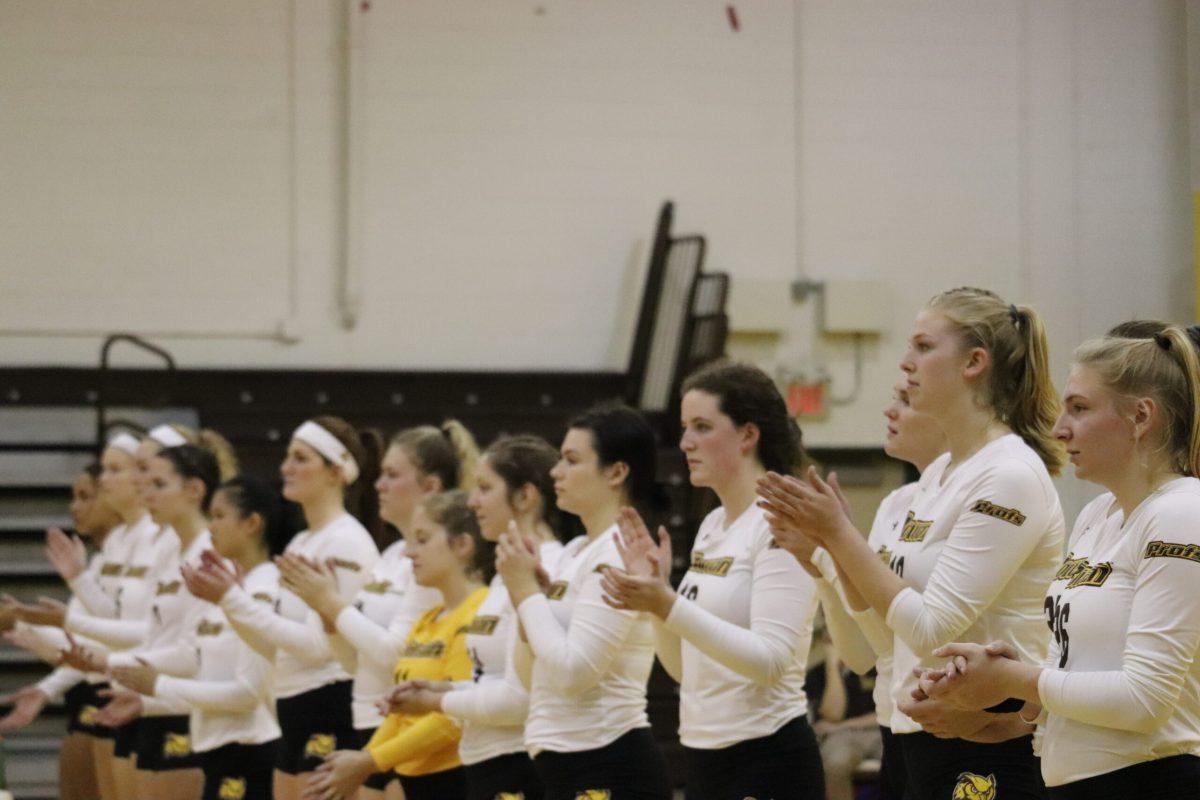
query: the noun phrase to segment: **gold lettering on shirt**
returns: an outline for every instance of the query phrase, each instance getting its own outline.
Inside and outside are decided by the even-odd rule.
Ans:
[[[734,562],[734,558],[729,556],[709,559],[698,553],[693,553],[689,570],[699,573],[721,577],[727,576]]]
[[[407,643],[401,657],[410,658],[440,658],[444,652],[446,647],[445,642],[438,640],[427,642],[413,642]]]
[[[1176,558],[1200,563],[1200,545],[1192,543],[1175,543],[1156,540],[1150,542],[1147,546],[1144,557],[1146,559],[1158,557]]]
[[[308,739],[305,746],[305,755],[323,758],[333,752],[336,748],[337,742],[336,735],[323,733],[314,733]]]
[[[900,541],[913,543],[922,542],[934,520],[923,520],[917,519],[911,509],[907,514],[900,538]]]
[[[890,566],[891,560],[893,553],[886,545],[882,545],[877,552],[877,554],[883,563]]]
[[[1104,562],[1097,564],[1090,564],[1086,558],[1073,558],[1073,553],[1069,553],[1067,558],[1056,574],[1054,580],[1065,580],[1069,582],[1065,588],[1070,589],[1082,586],[1102,586],[1113,572],[1112,562]]]
[[[148,571],[148,565],[141,565],[139,566],[127,566],[124,573],[126,577],[139,578],[144,578]]]
[[[215,636],[220,634],[223,629],[223,623],[204,620],[198,624],[196,631],[196,636]]]
[[[1019,527],[1025,522],[1026,516],[1017,509],[1000,506],[985,500],[979,500],[971,506],[970,511],[984,514]]]
[[[160,581],[157,585],[156,596],[169,595],[177,594],[182,586],[181,581],[175,580],[177,581],[165,582]]]
[[[392,584],[390,580],[380,580],[378,581],[371,582],[363,586],[363,591],[376,594],[384,594],[391,588]]]
[[[546,587],[545,594],[549,600],[560,600],[565,596],[569,583],[566,581],[554,581]]]
[[[482,616],[476,616],[471,622],[460,629],[460,633],[489,636],[493,634],[499,622],[499,617],[492,615],[486,615]]]
[[[124,570],[123,564],[108,562],[103,564],[100,570],[100,576],[113,577],[120,576]]]
[[[270,604],[274,604],[274,599],[271,594],[264,592],[257,592],[252,595],[252,599]]]
[[[358,573],[361,570],[361,566],[356,562],[339,558],[333,558],[330,563],[335,567]]]

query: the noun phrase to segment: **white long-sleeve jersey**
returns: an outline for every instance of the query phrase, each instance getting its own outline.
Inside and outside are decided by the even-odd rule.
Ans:
[[[411,560],[406,556],[404,539],[400,539],[384,550],[369,579],[358,592],[352,604],[343,609],[336,621],[339,636],[332,641],[336,651],[342,644],[349,649],[353,668],[352,709],[354,727],[359,730],[374,729],[384,720],[374,704],[395,685],[394,674],[395,666],[414,623],[429,609],[443,602],[440,592],[433,588],[421,586],[414,581]]]
[[[1191,477],[1172,480],[1148,496],[1126,519],[1109,493],[1096,499],[1079,514],[1071,536],[1068,555],[1055,576],[1045,599],[1046,619],[1054,635],[1039,683],[1039,692],[1046,715],[1042,739],[1042,771],[1047,785],[1055,786],[1106,773],[1139,763],[1180,754],[1200,754],[1200,545],[1200,480]]]
[[[180,566],[184,564],[198,568],[201,564],[201,554],[212,547],[211,535],[207,529],[197,535],[182,553],[162,570],[156,582],[156,589],[150,612],[146,642],[140,647],[110,654],[108,658],[109,667],[132,666],[140,661],[151,665],[162,674],[185,677],[195,676],[199,666],[199,658],[195,642],[190,635],[213,605],[191,594],[183,582]],[[144,704],[144,716],[162,716],[188,712],[187,707],[174,706],[159,698],[147,698]]]
[[[69,609],[64,626],[68,630],[100,643],[108,651],[120,651],[143,646],[149,634],[151,611],[155,601],[159,579],[179,566],[179,540],[172,528],[155,525],[148,514],[124,532],[115,556],[120,562],[112,562],[107,556],[101,570],[110,574],[106,577],[117,581],[114,607],[93,609],[89,603],[98,603],[91,588],[100,582],[77,579],[71,586],[78,585],[84,594],[73,595],[79,598],[81,605]],[[120,576],[116,575],[115,563],[120,565]],[[110,610],[115,612],[115,616],[107,615]]]
[[[878,724],[890,728],[894,709],[892,693],[893,634],[880,615],[872,609],[861,611],[851,610],[832,558],[825,550],[819,548],[812,558],[823,576],[818,585],[826,621],[836,648],[844,661],[862,673],[862,659],[871,658],[877,675],[872,692]],[[900,577],[904,577],[904,558],[895,554],[907,513],[919,484],[914,481],[894,490],[880,503],[867,539],[868,546]]]
[[[277,698],[289,698],[334,682],[349,679],[350,675],[334,656],[329,636],[319,615],[293,593],[281,587],[277,613],[257,602],[242,587],[234,586],[222,598],[221,605],[231,623],[242,638],[259,652],[272,659],[275,666],[275,694]],[[379,558],[379,553],[369,533],[352,515],[344,513],[317,530],[307,530],[295,535],[285,551],[304,556],[319,563],[332,559],[335,565],[339,594],[347,602],[351,602],[370,578]]]
[[[206,752],[229,743],[260,744],[279,738],[280,729],[276,720],[271,686],[273,667],[267,659],[248,645],[234,632],[222,610],[213,604],[205,603],[205,612],[197,624],[187,635],[187,643],[197,649],[198,669],[192,679],[160,675],[155,685],[155,699],[172,708],[189,708],[191,745],[194,752]],[[244,588],[253,600],[273,609],[278,599],[279,571],[268,561],[256,567],[244,577]]]
[[[631,730],[649,726],[646,710],[646,688],[654,657],[654,637],[650,621],[641,613],[613,609],[602,601],[601,566],[620,567],[622,563],[613,538],[617,531],[615,524],[593,539],[578,537],[566,546],[546,594],[538,593],[524,600],[517,609],[533,656],[530,691],[530,706],[525,733],[526,748],[531,751],[576,752],[603,747]]]
[[[68,584],[73,596],[79,599],[83,612],[99,617],[116,618],[121,616],[120,611],[122,588],[127,583],[137,584],[140,580],[138,566],[145,565],[148,571],[154,562],[146,559],[145,546],[160,528],[146,512],[139,519],[129,524],[122,523],[112,529],[106,537],[98,553],[99,563],[83,572]],[[96,562],[95,555],[89,565]]]
[[[656,648],[665,665],[678,661],[680,681],[680,740],[686,747],[714,749],[769,735],[808,710],[803,686],[816,606],[815,582],[790,553],[776,546],[762,509],[753,504],[733,520],[727,520],[724,507],[715,509],[702,521],[693,546],[690,568],[679,585],[678,596],[664,624],[656,626]]]
[[[488,595],[478,609],[467,634],[467,648],[474,665],[473,682],[456,685],[454,690],[443,695],[442,708],[444,713],[460,722],[462,729],[459,751],[461,760],[468,765],[524,750],[524,729],[529,707],[529,695],[516,672],[513,655],[517,642],[517,616],[502,578],[497,575],[491,582]],[[540,545],[539,556],[542,565],[552,574],[563,551],[563,545],[555,540]]]
[[[951,642],[1010,642],[1027,662],[1041,663],[1049,643],[1042,616],[1044,593],[1061,561],[1064,543],[1064,521],[1057,493],[1041,459],[1019,436],[1010,433],[987,444],[945,476],[951,454],[942,454],[923,473],[894,549],[894,558],[903,559],[903,576],[911,585],[894,597],[885,619],[894,632],[892,696],[895,704],[909,696],[916,683],[912,670],[918,666],[935,667],[943,663],[931,655],[933,649]],[[920,731],[920,726],[895,708],[891,727],[896,734]]]

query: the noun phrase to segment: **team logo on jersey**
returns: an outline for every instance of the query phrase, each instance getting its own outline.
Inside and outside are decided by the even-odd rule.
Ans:
[[[1144,557],[1146,559],[1158,557],[1167,557],[1188,560],[1200,563],[1200,545],[1192,543],[1175,543],[1156,540],[1150,542],[1147,546]]]
[[[1088,562],[1086,558],[1074,558],[1070,552],[1055,576],[1054,580],[1068,580],[1067,589],[1075,588],[1081,586],[1102,586],[1114,570],[1111,561],[1093,565]]]
[[[985,777],[969,772],[962,772],[958,777],[958,781],[954,788],[952,795],[952,800],[994,800],[997,796],[997,782],[993,773]]]
[[[437,658],[441,657],[445,650],[445,642],[441,641],[432,641],[423,643],[411,642],[407,644],[403,653],[403,657],[410,658]]]
[[[910,510],[907,514],[899,541],[913,543],[922,542],[934,520],[921,520],[916,518],[914,513]]]
[[[334,558],[329,561],[334,567],[343,569],[354,572],[358,572],[361,570],[361,566],[356,562],[339,558]]]
[[[102,576],[109,577],[120,576],[124,568],[122,564],[118,563],[106,562],[108,563],[103,564],[100,570],[100,575]]]
[[[274,599],[271,594],[264,592],[257,592],[252,595],[252,599],[270,604],[274,604]]]
[[[388,580],[380,580],[371,582],[363,586],[363,591],[376,594],[383,594],[387,592],[393,584]]]
[[[223,623],[204,620],[199,623],[196,630],[196,636],[215,636],[220,634],[223,629]]]
[[[185,756],[190,753],[190,737],[186,734],[167,732],[164,738],[162,752],[164,757],[173,758]]]
[[[96,724],[95,720],[95,716],[98,712],[98,708],[92,705],[84,705],[80,710],[77,719],[80,725],[94,726]]]
[[[139,578],[144,578],[148,571],[148,565],[142,565],[138,566],[127,566],[124,573],[126,577]]]
[[[311,735],[306,743],[304,752],[305,756],[309,756],[323,758],[333,752],[336,748],[336,735],[324,733],[315,733]]]
[[[164,582],[160,581],[157,585],[156,596],[169,595],[179,594],[178,593],[182,585],[181,581],[177,580],[176,581]]]
[[[477,635],[489,636],[493,634],[499,622],[499,617],[492,615],[485,615],[483,616],[476,616],[471,622],[460,629],[460,632]]]
[[[725,577],[732,566],[734,561],[733,557],[726,557],[709,559],[705,558],[699,553],[693,553],[690,568],[693,572],[721,577]]]
[[[577,792],[575,800],[611,800],[612,795],[611,790],[605,789],[587,789],[582,791]]]
[[[218,789],[218,796],[219,800],[243,800],[246,796],[246,782],[245,778],[228,776],[223,777]]]
[[[561,600],[566,594],[568,586],[568,582],[564,581],[554,581],[546,587],[545,594],[549,600]]]
[[[985,500],[979,500],[971,506],[970,511],[984,514],[1019,527],[1025,522],[1026,516],[1017,509],[1000,506]]]

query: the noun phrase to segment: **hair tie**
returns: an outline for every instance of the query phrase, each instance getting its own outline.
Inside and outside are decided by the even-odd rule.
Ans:
[[[1021,317],[1018,309],[1013,303],[1008,306],[1009,315],[1014,325],[1019,327]]]
[[[1165,351],[1171,351],[1171,339],[1163,333],[1159,332],[1154,334],[1153,337],[1154,341]]]

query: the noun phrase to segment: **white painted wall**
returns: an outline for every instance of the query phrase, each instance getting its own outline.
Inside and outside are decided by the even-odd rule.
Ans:
[[[866,347],[865,385],[856,403],[804,427],[814,445],[878,446],[879,408],[888,393],[911,315],[933,292],[975,283],[1045,309],[1060,379],[1074,344],[1123,318],[1192,318],[1185,3],[1180,0],[774,0],[739,4],[741,32],[730,30],[723,3],[704,0],[374,2],[369,13],[337,0],[136,3],[0,3],[0,163],[6,191],[0,194],[0,327],[160,327],[218,332],[270,332],[283,319],[299,341],[170,341],[184,364],[584,369],[622,366],[651,222],[663,197],[676,199],[680,227],[709,235],[711,268],[783,286],[795,276],[881,280],[894,300],[884,334]],[[816,358],[831,367],[838,394],[850,388],[850,343],[817,338],[808,304],[789,314],[783,337],[739,337],[734,348],[771,366]],[[359,325],[343,331],[334,292],[340,229],[341,31],[352,41],[349,254]],[[93,363],[98,339],[0,337],[0,363]]]
[[[24,150],[0,142],[0,163],[21,165],[23,180],[0,211],[18,241],[0,291],[20,298],[22,309],[0,328],[132,329],[271,332],[282,324],[300,341],[171,342],[186,364],[267,364],[393,368],[620,369],[626,361],[646,245],[661,201],[676,199],[679,225],[709,234],[713,264],[786,277],[794,265],[793,5],[787,0],[766,0],[742,11],[740,32],[731,29],[722,3],[461,0],[415,3],[379,0],[368,8],[344,0],[252,0],[242,3],[107,4],[92,14],[63,13],[81,2],[5,4],[0,30],[17,32],[22,46],[3,57],[28,79],[24,94],[0,105],[0,119],[30,142]],[[93,363],[97,340],[0,338],[0,361]],[[350,294],[358,325],[346,332],[336,298],[342,215],[349,206]],[[350,41],[348,196],[342,195],[342,30]],[[117,192],[138,171],[147,186],[136,202]],[[63,226],[57,208],[66,205],[89,227]],[[244,142],[242,132],[257,123],[262,134]],[[76,154],[70,170],[59,168],[67,151]],[[94,230],[104,231],[104,248],[93,246]],[[76,112],[81,93],[93,101]],[[95,125],[113,115],[120,125]]]

